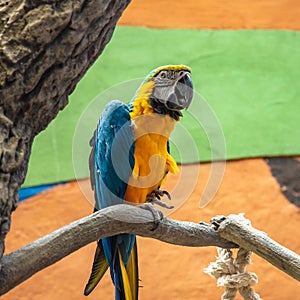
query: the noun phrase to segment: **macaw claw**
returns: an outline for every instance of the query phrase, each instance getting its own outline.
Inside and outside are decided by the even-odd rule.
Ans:
[[[171,200],[171,196],[169,192],[165,190],[161,190],[157,189],[157,190],[152,191],[152,193],[147,196],[150,197],[154,197],[160,200],[160,198],[164,196],[165,194],[169,200]]]
[[[147,197],[146,200],[149,203],[156,204],[162,207],[169,209],[173,209],[174,207],[175,206],[171,206],[165,203],[160,200],[165,194],[169,200],[171,200],[171,196],[168,191],[162,190],[158,190],[160,189],[152,191]]]

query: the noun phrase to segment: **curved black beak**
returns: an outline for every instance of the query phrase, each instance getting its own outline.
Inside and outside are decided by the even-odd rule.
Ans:
[[[179,110],[188,108],[192,100],[193,96],[193,86],[191,77],[190,73],[186,71],[187,72],[182,72],[183,74],[178,78],[173,87],[173,89],[171,93],[170,93],[166,103],[169,108]]]

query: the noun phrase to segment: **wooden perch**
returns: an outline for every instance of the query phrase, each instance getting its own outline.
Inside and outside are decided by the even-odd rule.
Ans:
[[[215,227],[220,236],[225,239],[233,242],[243,248],[253,252],[260,256],[278,268],[297,280],[300,281],[300,256],[294,252],[286,248],[273,240],[264,232],[258,230],[242,222],[239,215],[229,215],[228,217],[218,216],[212,219],[211,222]]]
[[[300,258],[294,253],[274,242],[263,233],[248,226],[242,226],[230,218],[213,219],[213,224],[219,226],[217,231],[207,224],[203,223],[198,224],[190,222],[184,222],[163,218],[159,223],[157,229],[153,230],[153,216],[151,212],[141,208],[123,204],[106,208],[91,215],[76,221],[41,238],[22,248],[3,257],[0,275],[0,295],[4,294],[39,271],[53,264],[71,253],[88,244],[101,238],[122,233],[133,233],[145,237],[153,238],[164,242],[178,245],[195,247],[214,246],[225,248],[237,247],[237,244],[258,254],[293,277],[299,280],[300,276]],[[277,246],[265,252],[265,243]]]
[[[53,264],[68,255],[86,245],[101,238],[122,233],[134,233],[141,236],[153,238],[169,243],[178,245],[200,247],[204,246],[235,247],[236,245],[223,239],[220,239],[216,231],[207,224],[197,224],[189,222],[182,222],[164,218],[160,222],[156,230],[152,231],[153,227],[153,216],[149,211],[129,205],[118,205],[104,209],[70,224],[47,235],[20,249],[7,255],[2,258],[2,267],[0,273],[0,295],[4,294],[39,271]]]

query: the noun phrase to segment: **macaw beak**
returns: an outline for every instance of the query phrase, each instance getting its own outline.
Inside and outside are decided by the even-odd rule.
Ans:
[[[193,96],[193,86],[191,77],[189,72],[184,72],[177,80],[174,85],[173,87],[173,91],[169,96],[167,101],[167,105],[172,109],[176,109],[180,110],[188,108],[192,100]]]
[[[157,85],[154,89],[153,95],[159,102],[163,103],[166,108],[170,110],[179,111],[188,108],[192,100],[193,96],[193,86],[191,76],[188,71],[182,71],[179,77],[174,81],[170,84]]]

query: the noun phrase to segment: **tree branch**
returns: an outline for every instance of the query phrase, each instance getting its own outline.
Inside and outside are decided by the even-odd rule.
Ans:
[[[152,213],[144,209],[127,205],[118,205],[104,209],[70,224],[47,235],[22,248],[3,257],[0,275],[0,295],[4,294],[39,271],[53,264],[71,253],[88,244],[101,238],[122,233],[134,233],[140,236],[154,238],[169,243],[178,245],[199,247],[208,246],[216,246],[228,248],[237,246],[219,237],[218,233],[207,224],[197,224],[189,222],[182,222],[164,218],[160,222],[156,230],[151,230],[153,227],[153,218]]]
[[[45,236],[18,250],[3,257],[2,262],[2,268],[0,272],[0,295],[4,294],[39,271],[51,265],[84,246],[92,242],[105,237],[123,233],[130,233],[145,237],[153,238],[167,243],[185,246],[196,247],[215,246],[225,248],[241,247],[254,252],[294,278],[300,281],[300,256],[288,249],[280,245],[267,236],[267,234],[244,224],[235,214],[228,217],[216,217],[212,219],[212,223],[217,230],[207,224],[177,221],[165,217],[159,223],[157,228],[153,231],[153,216],[150,211],[126,204],[122,204],[106,208],[86,217],[76,221]]]
[[[267,234],[243,223],[239,215],[229,215],[228,217],[220,216],[215,217],[210,221],[217,227],[217,231],[221,237],[238,245],[243,248],[253,252],[260,256],[278,268],[297,280],[300,281],[300,256],[271,239]]]

